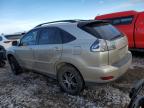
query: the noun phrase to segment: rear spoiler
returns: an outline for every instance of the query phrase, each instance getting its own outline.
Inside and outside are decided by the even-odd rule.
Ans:
[[[104,20],[88,20],[86,21],[82,21],[78,22],[78,27],[82,27],[92,24],[97,24],[106,23],[110,23],[108,21]]]

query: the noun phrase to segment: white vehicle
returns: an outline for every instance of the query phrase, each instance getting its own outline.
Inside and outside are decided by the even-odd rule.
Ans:
[[[17,40],[20,39],[23,34],[26,34],[24,33],[18,33],[14,34],[10,34],[4,35],[0,35],[0,45],[1,45],[7,50],[10,46],[11,48],[11,44],[12,42]]]

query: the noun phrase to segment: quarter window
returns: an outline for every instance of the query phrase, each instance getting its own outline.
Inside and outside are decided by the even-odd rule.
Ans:
[[[61,30],[62,40],[63,45],[65,43],[66,43],[74,41],[76,38],[77,37],[75,37],[69,33],[63,30]]]

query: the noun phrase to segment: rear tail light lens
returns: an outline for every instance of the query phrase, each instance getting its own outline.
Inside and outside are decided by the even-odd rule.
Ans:
[[[112,50],[116,49],[116,41],[107,41],[108,49],[108,50]]]
[[[114,78],[113,76],[108,76],[104,77],[101,77],[102,80],[110,80]]]
[[[128,41],[126,36],[122,37],[122,39],[123,39],[121,43],[120,44],[120,41],[118,45],[117,40],[107,41],[108,50],[115,50],[116,48],[119,49],[122,47],[120,46],[124,46],[128,44]]]
[[[93,52],[102,52],[111,50],[115,50],[116,48],[116,41],[115,40],[113,41],[108,41],[101,39],[97,39],[92,45],[90,49],[92,53]]]
[[[97,39],[92,45],[90,48],[90,51],[93,52],[98,52],[103,51],[101,52],[106,51],[107,51],[107,45],[105,40],[101,39]]]

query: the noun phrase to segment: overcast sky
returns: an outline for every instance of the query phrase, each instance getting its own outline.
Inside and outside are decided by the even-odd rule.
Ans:
[[[144,11],[144,0],[0,0],[0,33],[11,33],[23,31],[27,31],[40,23],[63,19],[94,19],[95,16],[107,13],[122,11],[129,10]]]

